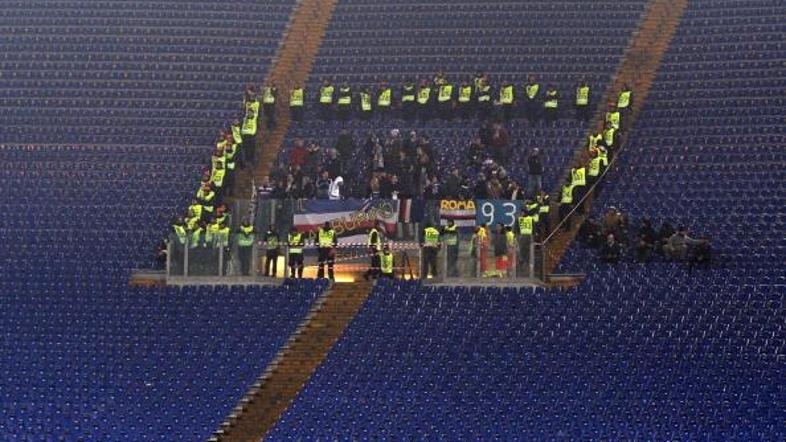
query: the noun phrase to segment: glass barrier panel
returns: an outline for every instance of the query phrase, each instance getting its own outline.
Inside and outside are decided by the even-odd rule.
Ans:
[[[220,256],[219,249],[202,243],[198,244],[190,244],[188,251],[188,261],[187,276],[219,276],[219,269],[220,271],[219,260]]]
[[[185,251],[187,247],[187,243],[181,243],[175,234],[171,235],[168,242],[168,250],[167,257],[168,261],[167,268],[167,276],[183,276],[185,268]]]

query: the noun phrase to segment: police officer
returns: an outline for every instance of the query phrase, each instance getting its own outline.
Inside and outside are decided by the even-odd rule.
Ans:
[[[586,191],[586,167],[583,165],[579,167],[575,167],[571,169],[571,183],[573,188],[573,192],[572,196],[576,204],[582,204],[576,208],[579,214],[583,214],[583,205],[581,201]]]
[[[266,252],[266,259],[265,263],[264,276],[276,277],[277,273],[277,262],[280,252],[280,238],[273,225],[271,224],[265,234],[264,240]]]
[[[531,120],[535,120],[538,118],[541,106],[539,93],[540,91],[540,85],[536,80],[534,75],[529,75],[527,83],[524,90],[525,94],[524,107],[527,118]]]
[[[598,127],[597,132],[593,133],[591,131],[588,136],[587,147],[590,151],[598,146],[603,140],[603,133],[605,125],[601,122]]]
[[[179,268],[178,273],[182,273],[184,250],[188,242],[188,232],[186,224],[183,218],[179,217],[173,221],[172,225],[173,233],[172,238],[174,239],[171,241],[173,253],[169,258],[173,264],[173,268]]]
[[[324,79],[322,85],[320,89],[319,102],[321,113],[322,118],[327,119],[329,118],[331,114],[335,87],[330,83],[328,79]]]
[[[378,90],[377,101],[377,106],[378,114],[382,116],[386,114],[389,110],[391,106],[392,100],[392,89],[387,83],[383,81],[379,86]]]
[[[442,235],[443,235],[447,250],[447,277],[458,277],[458,267],[457,269],[459,247],[458,242],[458,230],[453,219],[449,219],[447,225],[443,227]]]
[[[373,247],[369,247],[368,251],[371,261],[370,266],[364,275],[364,279],[368,281],[370,279],[375,280],[380,277],[381,259],[381,252]]]
[[[421,80],[420,85],[417,92],[417,101],[418,111],[422,119],[426,119],[430,117],[431,105],[431,94],[432,88],[430,84],[425,80]]]
[[[609,109],[605,115],[605,119],[606,123],[611,125],[615,130],[619,130],[621,125],[621,115],[619,110],[615,106],[614,108],[614,103],[610,103]]]
[[[487,264],[488,242],[489,237],[488,230],[485,223],[482,223],[479,227],[478,225],[472,237],[471,250],[471,256],[475,258],[479,261],[479,266],[478,266],[480,273],[475,276],[481,277],[486,271]]]
[[[518,219],[519,251],[518,262],[521,275],[529,276],[529,272],[528,268],[529,262],[529,252],[535,231],[535,220],[534,211],[526,208],[526,203]]]
[[[220,275],[226,275],[226,271],[230,260],[228,259],[230,235],[230,228],[225,224],[217,220],[214,225],[215,227],[212,233],[213,237],[213,245],[220,253],[224,255],[222,260],[223,266]]]
[[[464,81],[459,87],[458,98],[458,106],[459,112],[462,118],[468,118],[471,112],[473,93],[473,88],[468,82]]]
[[[587,187],[590,188],[594,185],[598,178],[600,174],[601,166],[601,160],[598,149],[596,148],[591,151],[591,157],[588,164],[587,171]]]
[[[605,126],[602,132],[602,140],[604,145],[607,149],[607,151],[611,151],[617,147],[617,130],[614,126],[613,121],[608,121]]]
[[[626,82],[623,87],[618,96],[617,105],[617,109],[625,112],[630,111],[632,103],[632,92],[630,88]]]
[[[242,149],[243,145],[242,128],[242,124],[239,119],[235,119],[230,127],[231,135],[233,144],[235,145],[236,149],[239,154],[239,160],[238,162],[241,168],[244,162],[245,161],[254,161],[253,152],[247,152]]]
[[[275,126],[276,118],[276,111],[277,89],[274,84],[266,84],[262,90],[262,99],[264,114],[266,121],[267,128],[270,129]]]
[[[440,84],[438,86],[438,94],[437,99],[440,113],[443,119],[449,119],[452,117],[453,97],[453,92],[454,86],[443,78]]]
[[[318,247],[318,273],[317,278],[324,278],[324,270],[325,264],[327,264],[328,270],[328,275],[329,279],[334,280],[335,248],[337,244],[337,238],[334,230],[331,226],[329,222],[326,221],[323,226],[319,228],[316,243]]]
[[[402,84],[401,104],[401,108],[402,118],[409,119],[413,118],[415,114],[416,104],[416,88],[415,84],[411,81],[407,81]]]
[[[538,222],[536,225],[537,233],[540,238],[544,237],[547,231],[550,227],[550,196],[544,191],[542,191],[537,194],[536,200],[538,207]]]
[[[291,116],[294,121],[300,121],[302,120],[305,95],[304,88],[299,84],[294,87],[290,93],[290,104],[289,102]]]
[[[576,99],[575,103],[576,109],[576,117],[581,120],[586,121],[590,118],[590,101],[591,97],[590,93],[590,89],[583,77],[579,82],[576,89]]]
[[[380,263],[381,277],[391,279],[395,279],[394,272],[394,256],[390,249],[389,245],[385,243],[383,250],[380,254]]]
[[[574,201],[573,192],[572,178],[570,175],[563,184],[561,188],[561,196],[559,210],[560,220],[565,220],[561,228],[566,231],[570,229],[570,220],[566,219],[567,215],[570,213]]]
[[[370,270],[370,275],[377,278],[379,271],[379,254],[382,249],[382,241],[379,230],[375,227],[369,229],[367,237],[367,245],[369,252],[371,261]]]
[[[437,256],[440,246],[440,232],[430,224],[427,224],[423,231],[423,235],[421,241],[421,245],[423,252],[423,266],[421,278],[425,280],[428,276],[430,271],[432,277],[436,278],[438,276],[437,263]]]
[[[549,87],[546,92],[544,98],[543,105],[544,113],[546,120],[552,122],[556,120],[558,116],[558,111],[559,93],[557,89],[553,87]]]
[[[488,82],[488,76],[482,75],[477,81],[475,92],[477,99],[477,107],[478,117],[483,119],[491,116],[492,106],[491,94],[492,94],[491,86]]]
[[[372,94],[370,88],[366,87],[359,93],[360,103],[360,110],[361,118],[365,119],[369,119],[371,115],[372,111]]]
[[[508,119],[512,118],[514,116],[515,98],[515,88],[512,82],[507,82],[499,88],[499,105],[501,106],[503,118]]]
[[[242,276],[249,276],[250,274],[251,264],[253,252],[253,246],[256,235],[253,226],[248,218],[244,218],[236,233],[236,239],[238,250],[238,256],[241,268],[240,272]]]
[[[344,120],[348,118],[351,112],[352,96],[352,92],[351,88],[345,81],[339,88],[337,103],[337,113],[339,118]]]
[[[304,238],[302,233],[297,231],[295,227],[293,226],[290,231],[287,240],[289,257],[288,261],[289,269],[290,269],[289,276],[291,279],[303,277],[304,262],[303,255]]]
[[[243,139],[243,149],[248,152],[254,152],[256,147],[256,136],[258,128],[258,120],[260,104],[254,88],[250,87],[246,91],[244,99],[244,118],[241,130],[241,135]]]

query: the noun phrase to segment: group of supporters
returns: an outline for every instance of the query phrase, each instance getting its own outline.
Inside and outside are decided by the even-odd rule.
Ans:
[[[711,243],[707,238],[692,238],[687,228],[681,225],[675,229],[667,219],[657,230],[649,218],[643,217],[635,228],[630,225],[628,217],[614,206],[608,208],[603,217],[597,220],[589,218],[582,223],[577,238],[582,245],[588,248],[597,249],[600,260],[606,263],[614,264],[628,260],[635,263],[647,263],[659,256],[668,261],[685,261],[692,264],[710,264],[712,257]]]
[[[517,84],[511,81],[503,81],[497,85],[492,85],[486,73],[478,72],[473,78],[458,82],[450,81],[442,71],[429,80],[406,81],[395,87],[384,80],[374,87],[364,86],[355,88],[346,82],[337,84],[325,78],[317,91],[309,91],[301,84],[288,91],[288,104],[293,120],[302,120],[306,105],[315,105],[320,116],[326,119],[346,119],[354,115],[368,117],[374,114],[382,116],[394,111],[398,117],[411,118],[418,116],[424,118],[437,117],[444,118],[477,116],[488,117],[496,115],[506,118],[513,118],[524,115],[531,119],[542,117],[549,119],[557,118],[564,104],[562,95],[555,86],[541,84],[534,75],[529,75],[525,84]],[[274,84],[266,84],[258,94],[253,86],[249,87],[247,100],[262,104],[269,125],[274,125],[278,90]],[[578,117],[586,120],[591,116],[592,88],[582,79],[567,100],[572,103]],[[631,92],[626,86],[623,91]]]

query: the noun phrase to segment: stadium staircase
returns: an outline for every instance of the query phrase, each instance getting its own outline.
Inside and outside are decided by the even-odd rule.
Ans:
[[[624,127],[632,128],[640,112],[657,73],[660,63],[676,31],[682,15],[688,4],[688,0],[653,0],[648,6],[639,27],[634,33],[630,44],[614,78],[599,103],[589,128],[589,132],[582,139],[575,151],[573,161],[569,163],[563,173],[563,180],[571,175],[571,169],[577,165],[587,164],[590,158],[586,145],[587,137],[603,122],[610,103],[616,104],[617,95],[624,85],[628,84],[633,92],[632,108],[629,114],[623,116]],[[546,243],[545,259],[546,275],[554,270],[577,233],[586,216],[576,213],[570,230],[556,232]],[[593,195],[588,194],[584,203],[584,214],[589,214]],[[619,144],[623,150],[630,132],[625,131],[620,134]],[[558,185],[552,198],[555,214],[558,209],[559,193]],[[551,225],[553,230],[557,225]]]
[[[276,126],[270,131],[262,130],[258,132],[257,144],[261,153],[255,167],[240,174],[236,181],[234,196],[249,198],[251,194],[254,180],[268,175],[280,150],[290,126],[289,91],[296,85],[304,85],[311,71],[315,58],[338,0],[301,0],[293,12],[291,20],[265,82],[277,86],[278,96],[276,102]]]
[[[263,374],[242,399],[233,412],[215,433],[211,440],[216,441],[258,441],[273,428],[281,416],[325,359],[333,346],[361,308],[371,292],[372,284],[367,282],[334,283],[314,305],[308,315]]]

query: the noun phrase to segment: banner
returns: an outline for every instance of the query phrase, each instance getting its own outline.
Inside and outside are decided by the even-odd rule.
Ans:
[[[446,200],[441,200],[440,203],[439,216],[441,225],[446,225],[448,220],[453,220],[457,226],[464,227],[468,227],[475,226],[476,214],[476,206],[474,201]]]
[[[295,211],[293,225],[298,231],[307,232],[315,232],[328,221],[335,231],[340,243],[365,243],[367,239],[367,232],[372,227],[376,227],[391,236],[395,233],[400,211],[398,200],[360,199],[349,199],[345,200],[305,200],[302,209]]]
[[[500,223],[506,226],[512,226],[516,224],[518,216],[521,210],[522,202],[514,200],[477,200],[476,224],[485,224],[490,227],[494,226]]]

